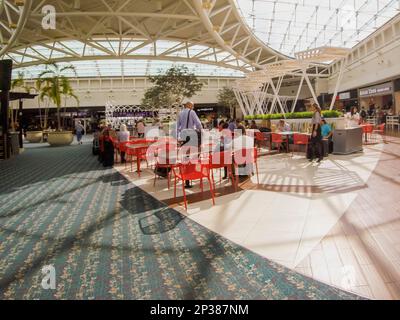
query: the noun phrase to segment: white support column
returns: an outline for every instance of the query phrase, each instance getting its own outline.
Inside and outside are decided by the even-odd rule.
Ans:
[[[332,110],[334,106],[338,92],[341,81],[343,77],[345,67],[345,63],[346,59],[344,57],[341,61],[341,65],[337,80],[335,87],[334,93],[332,97],[332,99],[329,110]]]
[[[295,107],[299,98],[302,88],[304,81],[304,74],[301,78],[300,83],[296,96],[295,100],[292,107],[291,112],[292,114],[295,110]]]
[[[251,108],[249,102],[248,93],[244,92],[240,92],[243,99],[244,104],[247,111],[247,114],[252,116],[253,114],[251,112]]]
[[[237,102],[238,100],[239,107],[240,107],[242,112],[244,116],[248,115],[244,107],[244,105],[240,95],[237,89],[235,88],[233,88],[233,91],[235,95]]]
[[[271,111],[274,110],[277,102],[280,107],[281,111],[283,114],[285,113],[279,95],[280,86],[281,86],[283,80],[283,76],[281,80],[281,78],[279,78],[278,83],[278,87],[274,87],[276,86],[274,85],[272,79],[269,79],[270,81],[271,88],[273,92],[274,96],[274,101],[272,106],[271,107]],[[273,112],[269,112],[271,113]]]
[[[303,69],[302,72],[305,79],[311,92],[311,93],[316,104],[320,107],[320,105],[317,98],[315,91],[312,85],[306,72],[306,69]]]
[[[268,113],[268,109],[266,106],[266,108],[264,107],[265,101],[267,104],[265,105],[268,106],[269,101],[269,97],[267,101],[266,100],[268,96],[269,83],[267,81],[262,87],[262,95],[260,105],[260,112],[261,114],[265,114]]]

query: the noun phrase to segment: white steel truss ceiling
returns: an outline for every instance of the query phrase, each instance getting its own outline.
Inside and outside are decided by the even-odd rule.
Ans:
[[[151,65],[157,65],[157,70],[164,69],[172,63],[194,63],[211,66],[208,71],[203,67],[203,75],[227,76],[226,68],[236,70],[234,76],[259,69],[269,63],[287,59],[297,51],[325,45],[350,47],[380,26],[398,12],[399,0],[256,0],[17,0],[0,0],[0,58],[11,58],[14,62],[14,68],[28,70],[34,75],[37,66],[47,62],[74,63],[82,67],[81,72],[86,75],[93,68],[92,76],[113,73],[120,69],[123,75],[132,75],[137,73],[127,71],[138,67],[146,74],[152,74],[156,69]],[[42,7],[51,4],[56,10],[56,30],[46,30],[42,28]],[[158,64],[148,61],[158,60]],[[237,5],[241,7],[242,13],[238,10]],[[201,69],[193,64],[192,68]]]
[[[244,17],[256,35],[265,43],[272,48],[292,57],[296,52],[324,46],[343,47],[350,48],[354,46],[399,13],[400,5],[400,0],[236,0]]]
[[[51,61],[56,62],[68,62],[82,60],[155,60],[188,62],[212,65],[246,72],[259,68],[264,64],[284,57],[268,47],[253,36],[235,7],[233,0],[86,0],[23,0],[31,3],[31,10],[24,27],[17,40],[10,44],[0,24],[0,34],[4,35],[4,40],[0,46],[1,50],[7,42],[8,49],[4,57],[13,59],[15,68],[20,68],[38,65]],[[57,25],[55,30],[44,30],[41,25],[43,17],[42,8],[46,5],[54,6],[57,16]],[[7,16],[2,12],[0,17],[2,21]]]

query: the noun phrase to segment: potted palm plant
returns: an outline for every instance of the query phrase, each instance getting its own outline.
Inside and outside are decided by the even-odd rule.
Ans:
[[[76,95],[75,95],[69,79],[65,74],[67,71],[71,71],[76,75],[75,67],[71,65],[61,67],[55,63],[49,63],[44,71],[40,73],[37,82],[37,86],[40,91],[40,99],[44,99],[46,97],[57,107],[57,130],[53,132],[48,132],[48,143],[52,146],[70,145],[73,140],[73,132],[64,130],[61,126],[61,118],[60,113],[63,100],[66,104],[66,99],[70,98],[74,98],[79,105],[79,100]]]
[[[38,143],[42,141],[43,133],[40,126],[33,129],[32,127],[27,129],[26,136],[26,140],[27,140],[31,143]],[[20,88],[24,90],[28,93],[30,92],[32,88],[25,85],[25,81],[23,72],[18,72],[18,74],[16,78],[12,80],[11,84],[11,88],[13,91],[17,88]],[[15,121],[16,117],[14,117],[13,110],[15,108],[11,108],[11,119],[12,129],[14,132],[15,128]]]

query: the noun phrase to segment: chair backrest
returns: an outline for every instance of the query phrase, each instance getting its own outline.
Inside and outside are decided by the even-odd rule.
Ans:
[[[130,138],[129,144],[139,144],[146,143],[147,141],[147,139],[139,138],[140,139],[136,138],[132,138],[131,140]]]
[[[377,128],[378,130],[383,132],[385,129],[385,123],[383,123],[377,126]]]
[[[293,136],[294,145],[295,144],[308,144],[309,140],[309,136],[304,134],[298,134],[296,132]]]
[[[123,142],[119,142],[118,147],[119,151],[121,152],[125,152],[126,150],[126,145],[129,144],[129,141],[125,141]]]
[[[371,124],[367,124],[367,125],[362,126],[362,129],[363,133],[372,133],[374,128],[375,127]]]
[[[273,133],[271,134],[272,138],[272,142],[281,143],[283,142],[283,138],[281,134]]]
[[[256,130],[255,135],[256,140],[262,141],[267,139],[266,138],[265,135],[261,132],[257,132]]]
[[[179,164],[179,171],[183,179],[184,179],[190,175],[194,179],[203,177],[204,176],[209,176],[210,174],[210,167],[209,163],[201,161],[195,163],[189,162],[191,163],[183,163]]]
[[[167,143],[155,146],[156,157],[156,161],[158,164],[165,165],[171,165],[171,164],[175,165],[178,161],[178,145],[174,142],[172,143]],[[150,147],[149,151],[154,148]]]
[[[211,167],[216,168],[227,166],[233,164],[232,153],[231,151],[223,151],[221,152],[217,152],[210,154],[210,163]]]
[[[233,155],[233,160],[235,164],[240,165],[256,163],[258,155],[257,152],[257,148],[251,148],[249,149],[243,149],[235,151]]]

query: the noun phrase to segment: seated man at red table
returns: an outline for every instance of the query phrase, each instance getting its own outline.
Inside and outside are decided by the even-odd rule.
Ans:
[[[285,121],[286,120],[281,119],[278,124],[277,129],[276,127],[277,132],[289,132],[291,131],[291,127],[290,124]],[[288,137],[283,137],[284,140],[288,139],[289,140],[289,144],[292,144],[293,142],[293,137],[291,136],[286,136]],[[287,141],[285,141],[284,144],[282,144],[282,147],[286,148],[286,146],[284,147],[283,145],[287,143]]]
[[[279,122],[279,123],[277,127],[277,131],[280,132],[287,132],[291,131],[291,127],[290,124],[285,121],[286,120],[281,119]]]

